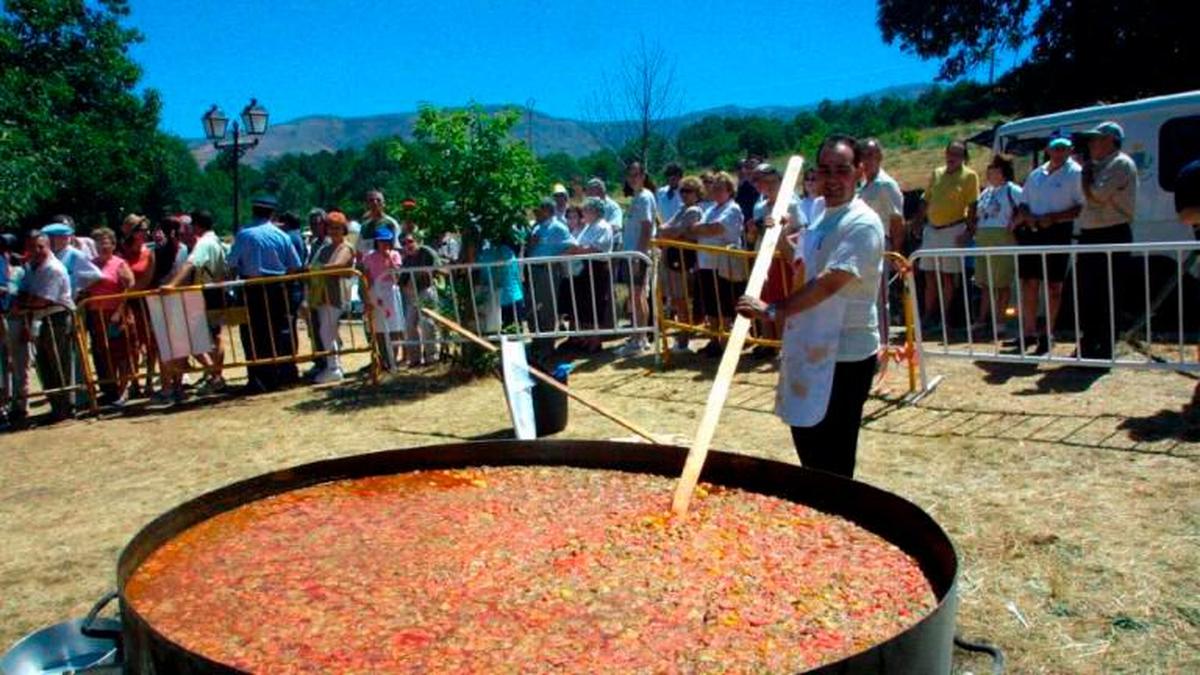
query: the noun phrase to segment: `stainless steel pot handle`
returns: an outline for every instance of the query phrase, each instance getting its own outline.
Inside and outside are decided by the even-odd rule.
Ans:
[[[101,610],[119,596],[117,591],[109,591],[90,610],[81,625],[80,630],[82,634],[88,637],[99,639],[109,639],[114,641],[119,649],[121,645],[121,630],[97,628],[94,624]]]

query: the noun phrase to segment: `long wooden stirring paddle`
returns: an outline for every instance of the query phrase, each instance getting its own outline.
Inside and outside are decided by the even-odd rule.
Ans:
[[[606,410],[560,383],[552,377],[530,366],[528,368],[530,375],[564,394],[600,415],[609,419],[651,443],[657,444],[658,440],[647,431],[633,423],[611,412]],[[497,352],[499,348],[456,322],[428,308],[421,308],[424,314],[446,328],[463,336],[474,343],[490,352]]]
[[[751,323],[749,318],[737,315],[699,425],[674,493],[672,509],[678,515],[685,515],[708,453]],[[782,227],[777,225],[762,232],[762,241],[749,276],[745,294],[758,298],[768,275]],[[786,214],[803,167],[803,157],[793,155],[789,160],[771,214],[777,224],[781,222]]]

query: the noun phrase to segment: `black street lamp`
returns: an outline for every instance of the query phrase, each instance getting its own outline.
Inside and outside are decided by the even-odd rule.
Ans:
[[[254,98],[241,110],[241,127],[237,119],[232,121],[232,141],[224,141],[229,123],[225,114],[214,104],[201,118],[206,137],[217,150],[229,149],[233,151],[233,217],[235,233],[240,226],[239,201],[239,165],[241,157],[250,149],[258,145],[261,136],[267,131],[269,113]],[[243,134],[249,136],[249,140],[243,139]]]

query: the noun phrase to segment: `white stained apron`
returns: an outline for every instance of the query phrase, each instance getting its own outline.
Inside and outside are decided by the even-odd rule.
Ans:
[[[776,398],[776,415],[790,426],[805,427],[814,426],[824,419],[830,400],[842,327],[846,308],[846,300],[839,294],[835,294],[814,307],[789,317],[784,327],[780,374]],[[807,262],[814,261],[825,234],[811,227],[804,234],[802,257]],[[817,272],[810,263],[806,267],[806,282],[815,277]]]
[[[371,304],[372,318],[373,333],[402,333],[405,329],[405,321],[400,290],[392,274],[385,274],[373,280],[369,288],[369,300]]]

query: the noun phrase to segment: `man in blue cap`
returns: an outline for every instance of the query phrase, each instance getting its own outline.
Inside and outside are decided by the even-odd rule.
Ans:
[[[1121,150],[1124,134],[1122,127],[1115,122],[1106,121],[1083,133],[1088,145],[1088,158],[1082,167],[1082,188],[1086,201],[1078,219],[1080,244],[1117,244],[1134,242],[1131,224],[1134,218],[1137,192],[1138,172],[1135,162]],[[1098,295],[1089,297],[1089,302],[1079,304],[1080,340],[1080,356],[1085,358],[1112,359],[1115,337],[1112,329],[1121,316],[1123,294],[1120,286],[1113,288],[1129,263],[1129,253],[1096,254],[1079,254],[1077,261],[1078,286]]]
[[[301,269],[302,262],[288,235],[271,220],[278,204],[273,197],[263,196],[252,200],[252,222],[239,229],[226,260],[227,266],[244,279],[279,277]],[[293,356],[295,347],[291,316],[298,308],[292,307],[285,283],[258,283],[243,286],[247,311],[247,324],[241,325],[240,332],[244,349],[250,360],[285,358]],[[271,391],[299,381],[298,369],[294,363],[249,366],[247,391],[251,393]]]
[[[41,232],[49,238],[51,249],[60,262],[62,262],[68,273],[71,285],[72,299],[78,299],[80,293],[100,278],[100,271],[82,250],[71,246],[71,239],[74,234],[74,229],[67,223],[53,223],[42,228]]]
[[[66,269],[69,277],[72,299],[78,301],[81,294],[101,277],[101,272],[86,253],[72,244],[75,232],[72,223],[65,216],[59,216],[59,221],[43,227],[41,231],[48,237],[51,249],[55,256]],[[82,355],[73,351],[72,358],[73,382],[83,382],[83,374]],[[81,407],[87,404],[86,396],[81,390],[76,396],[75,404]]]
[[[1071,158],[1072,142],[1066,135],[1059,133],[1050,138],[1046,150],[1048,160],[1029,174],[1023,188],[1014,235],[1020,245],[1043,246],[1071,244],[1075,219],[1082,209],[1085,199],[1081,187],[1081,166]],[[1035,354],[1047,354],[1058,313],[1069,260],[1068,254],[1051,254],[1043,257],[1039,255],[1023,255],[1018,258],[1018,270],[1024,337],[1016,340],[1017,349],[1035,347]],[[1049,301],[1045,311],[1046,320],[1045,333],[1038,338],[1038,309],[1043,289]]]

